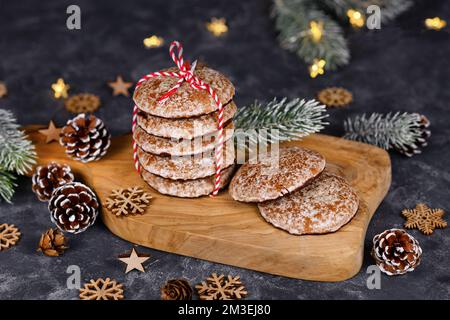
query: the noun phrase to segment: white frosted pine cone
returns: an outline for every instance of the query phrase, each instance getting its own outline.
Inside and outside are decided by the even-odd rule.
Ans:
[[[66,148],[66,154],[74,159],[86,163],[84,162],[97,161],[105,155],[110,145],[111,136],[104,124],[102,120],[93,115],[82,113],[68,121],[65,127],[61,129],[60,144]]]
[[[374,237],[372,254],[379,268],[385,273],[390,276],[404,274],[413,271],[420,263],[422,252],[422,250],[417,240],[402,229],[388,229]]]

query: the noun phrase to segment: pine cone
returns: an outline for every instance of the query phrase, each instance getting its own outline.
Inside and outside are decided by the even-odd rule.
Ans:
[[[161,289],[161,300],[192,300],[192,293],[193,291],[187,280],[182,279],[172,279],[167,282]]]
[[[417,115],[419,121],[417,122],[419,123],[418,127],[421,133],[421,137],[416,140],[414,144],[403,149],[403,148],[397,149],[400,153],[410,157],[416,154],[420,154],[421,152],[421,148],[427,146],[427,140],[431,135],[431,131],[427,129],[430,125],[430,122],[426,116],[416,113],[414,114]]]
[[[68,248],[67,245],[67,240],[61,231],[57,229],[53,229],[49,228],[46,232],[42,234],[39,243],[38,251],[40,251],[47,256],[55,257],[60,255],[65,252],[63,251]]]
[[[99,204],[97,198],[91,189],[82,183],[77,182],[74,182],[63,185],[54,191],[50,200],[48,208],[51,214],[51,219],[61,231],[73,233],[81,233],[94,223],[98,214]]]
[[[64,146],[68,155],[76,160],[83,162],[88,162],[98,160],[105,155],[110,145],[110,140],[111,136],[105,127],[103,121],[93,115],[82,113],[67,122],[66,126],[62,128],[61,133],[60,144]]]
[[[37,196],[40,201],[48,201],[50,198],[53,191],[57,188],[61,186],[74,180],[74,176],[71,171],[71,169],[67,164],[61,165],[55,162],[51,162],[45,166],[41,166],[37,167],[36,171],[32,178],[32,190]]]
[[[389,229],[375,236],[373,240],[373,246],[372,255],[380,269],[385,273],[391,276],[394,275],[400,275],[414,270],[419,265],[422,252],[422,250],[417,240],[402,229]]]

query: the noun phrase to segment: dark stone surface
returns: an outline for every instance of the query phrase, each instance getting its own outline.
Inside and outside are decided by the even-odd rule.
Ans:
[[[0,107],[13,109],[21,124],[46,123],[52,118],[61,126],[71,115],[66,112],[61,102],[52,99],[49,87],[60,76],[72,86],[71,93],[88,92],[100,95],[103,105],[97,113],[116,136],[130,131],[131,101],[124,97],[113,97],[105,83],[119,74],[136,82],[142,74],[171,65],[166,48],[146,51],[141,41],[150,34],[155,33],[167,39],[179,39],[184,43],[187,57],[201,58],[231,77],[237,89],[236,103],[242,106],[256,99],[269,100],[274,96],[313,97],[319,89],[332,85],[344,86],[354,93],[355,101],[348,109],[330,110],[330,125],[324,132],[335,135],[343,135],[342,120],[348,116],[364,112],[386,112],[398,110],[424,113],[431,119],[433,136],[423,154],[410,159],[391,152],[393,181],[390,192],[377,211],[369,227],[365,244],[366,257],[360,273],[350,280],[338,283],[322,283],[289,279],[207,262],[144,248],[139,250],[153,255],[145,273],[123,274],[124,267],[115,257],[131,248],[130,244],[113,236],[100,222],[83,234],[71,237],[71,248],[60,258],[48,258],[35,251],[40,234],[51,225],[45,204],[37,201],[30,188],[30,179],[22,178],[12,205],[0,204],[0,221],[19,225],[23,234],[19,245],[0,254],[0,299],[75,299],[78,291],[66,289],[66,268],[70,265],[80,265],[83,282],[96,277],[112,277],[125,284],[127,299],[158,299],[160,286],[169,278],[185,277],[195,284],[212,272],[239,274],[247,285],[250,299],[418,299],[448,299],[450,287],[449,263],[450,229],[438,230],[431,236],[425,236],[417,231],[410,231],[421,242],[424,252],[422,265],[414,272],[400,277],[381,276],[381,290],[369,290],[366,286],[366,268],[373,263],[369,255],[372,237],[387,228],[402,226],[401,210],[422,201],[432,206],[450,210],[449,192],[450,166],[448,111],[450,96],[450,36],[448,30],[439,32],[424,31],[423,18],[437,15],[450,20],[450,1],[419,1],[416,6],[389,25],[383,25],[381,31],[348,32],[352,56],[351,65],[314,80],[308,78],[305,65],[293,55],[279,48],[272,22],[269,17],[270,1],[222,1],[0,1],[0,79],[8,83],[9,97],[0,100]],[[204,23],[213,16],[225,16],[231,30],[224,38],[218,39],[205,32]],[[82,31],[68,31],[65,25],[67,4],[80,4],[82,11]]]

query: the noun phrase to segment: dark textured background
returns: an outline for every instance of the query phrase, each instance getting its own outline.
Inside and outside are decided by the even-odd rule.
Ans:
[[[324,132],[335,135],[343,135],[342,121],[345,117],[364,112],[385,112],[400,110],[425,113],[432,122],[432,139],[423,154],[410,159],[391,152],[393,180],[390,192],[377,211],[369,227],[365,244],[366,254],[362,271],[352,279],[339,283],[322,283],[289,279],[207,262],[144,248],[139,250],[153,255],[145,273],[123,274],[124,266],[115,258],[132,245],[115,237],[100,222],[81,235],[71,237],[70,248],[62,257],[49,258],[35,252],[40,233],[52,225],[45,204],[37,201],[30,189],[30,179],[22,178],[12,205],[0,203],[0,221],[20,226],[23,235],[18,245],[0,254],[0,299],[75,299],[78,291],[66,289],[66,267],[75,264],[81,266],[83,282],[96,277],[113,277],[125,284],[127,299],[158,299],[160,285],[170,278],[185,277],[195,284],[212,272],[239,274],[247,285],[250,299],[362,299],[449,298],[450,282],[449,265],[450,229],[438,230],[430,237],[415,231],[410,232],[421,242],[424,252],[422,265],[413,273],[393,278],[382,275],[382,290],[367,290],[365,269],[373,262],[369,255],[372,237],[387,228],[402,226],[401,210],[422,201],[432,206],[450,210],[449,191],[450,175],[448,111],[450,98],[450,36],[448,30],[439,32],[426,31],[423,26],[424,18],[438,15],[450,22],[450,2],[424,0],[390,24],[377,31],[347,32],[353,59],[350,65],[314,80],[309,78],[304,64],[293,55],[279,48],[272,21],[269,17],[270,1],[0,1],[0,79],[7,83],[9,96],[0,100],[0,107],[13,110],[21,124],[46,123],[52,118],[60,127],[71,115],[66,112],[61,101],[54,101],[49,86],[60,76],[71,85],[71,93],[88,92],[100,95],[103,104],[98,113],[115,135],[130,132],[131,100],[124,97],[113,97],[106,83],[120,73],[127,80],[137,81],[142,74],[171,65],[166,47],[147,51],[141,41],[150,34],[158,34],[167,40],[176,39],[183,41],[188,58],[201,58],[230,77],[237,88],[236,103],[242,106],[256,99],[269,100],[274,96],[313,97],[319,89],[333,85],[344,86],[354,93],[355,101],[348,109],[330,110],[330,125]],[[204,29],[204,22],[215,16],[226,17],[230,32],[223,38],[214,38]],[[67,4],[79,4],[82,10],[82,31],[68,31],[65,25]]]

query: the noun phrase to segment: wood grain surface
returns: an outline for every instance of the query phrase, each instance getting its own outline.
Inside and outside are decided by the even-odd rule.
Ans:
[[[146,185],[134,169],[132,157],[131,135],[114,138],[110,150],[102,160],[93,163],[83,164],[67,158],[62,147],[56,142],[45,144],[45,137],[36,130],[44,126],[31,126],[26,129],[37,148],[39,165],[53,161],[70,164],[78,181],[83,181],[94,188],[102,204],[113,189],[134,186],[141,186],[153,196],[151,203],[143,215],[117,217],[103,207],[101,214],[102,220],[109,230],[116,235],[133,243],[173,253],[293,278],[323,281],[340,281],[350,278],[358,272],[362,264],[364,243],[366,230],[372,216],[389,189],[391,178],[391,168],[389,155],[383,150],[375,147],[330,136],[315,134],[299,142],[291,142],[283,145],[299,145],[318,151],[325,156],[328,168],[343,175],[357,191],[361,201],[359,211],[351,221],[337,232],[323,235],[312,235],[294,236],[269,224],[260,216],[256,205],[240,203],[231,199],[226,189],[215,198],[205,197],[194,199],[178,198],[162,195]]]

